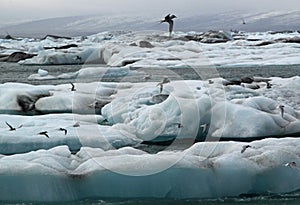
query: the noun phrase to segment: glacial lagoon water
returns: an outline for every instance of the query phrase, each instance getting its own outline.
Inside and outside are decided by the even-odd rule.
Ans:
[[[181,200],[171,200],[149,199],[134,199],[130,200],[114,199],[89,199],[78,201],[54,203],[38,203],[33,202],[29,203],[28,202],[24,203],[20,202],[12,203],[0,202],[1,205],[33,205],[48,204],[87,205],[135,205],[160,204],[165,205],[169,204],[192,205],[236,205],[234,204],[243,205],[282,205],[286,204],[287,205],[300,204],[300,192],[278,195],[248,196],[243,196],[231,198],[213,199],[205,199],[197,200],[193,199]],[[58,75],[62,73],[75,72],[81,68],[81,65],[39,66],[23,66],[13,63],[0,63],[0,69],[1,73],[0,78],[0,83],[11,82],[18,82],[36,84],[56,84],[67,83],[75,79],[66,79],[39,81],[29,81],[27,78],[30,74],[37,73],[38,68],[48,70],[51,75]],[[224,78],[233,79],[250,76],[273,77],[271,76],[284,77],[290,77],[300,74],[300,65],[293,65],[291,66],[285,66],[245,67],[235,67],[217,68],[219,75]],[[175,72],[184,79],[199,79],[198,75],[187,70],[183,69],[179,70],[178,69],[173,71]],[[149,74],[155,74],[153,80],[161,79],[162,74],[149,70]],[[118,81],[118,79],[101,79],[105,81]],[[138,80],[134,78],[131,81],[135,82]]]

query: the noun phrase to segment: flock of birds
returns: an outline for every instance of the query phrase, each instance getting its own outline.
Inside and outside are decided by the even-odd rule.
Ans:
[[[22,125],[21,125],[17,127],[15,127],[10,124],[6,121],[5,120],[5,124],[9,127],[9,131],[16,131],[16,130],[21,128],[22,127],[24,126]],[[36,134],[41,135],[43,135],[48,138],[50,138],[48,132],[49,131],[43,131]],[[68,131],[66,128],[62,128],[62,127],[57,130],[60,131],[64,132],[64,135],[67,135]],[[75,122],[77,123],[73,124],[73,127],[78,127],[80,126],[80,122]]]

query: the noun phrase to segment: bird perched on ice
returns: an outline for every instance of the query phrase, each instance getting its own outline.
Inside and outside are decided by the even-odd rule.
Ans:
[[[174,14],[170,15],[169,13],[168,15],[164,17],[165,18],[161,20],[160,23],[166,22],[169,23],[169,35],[171,38],[171,34],[173,30],[174,21],[172,20],[175,18],[177,18]]]
[[[71,81],[70,83],[72,87],[71,86],[71,91],[76,91],[75,86]]]
[[[282,118],[283,118],[284,112],[284,107],[286,106],[282,105],[279,105],[279,110],[280,108]]]
[[[271,83],[267,81],[266,83],[268,84],[266,85],[267,89],[268,89],[272,88],[272,84]]]
[[[24,125],[21,125],[17,128],[14,127],[7,122],[5,120],[6,125],[10,128],[10,131],[15,131],[17,129],[22,127]]]
[[[164,80],[163,78],[162,82],[159,83],[155,86],[160,86],[160,93],[162,93],[163,89],[163,84],[169,83],[171,81],[167,78],[169,77],[164,77]]]
[[[81,57],[77,55],[75,58],[75,61],[79,64],[82,60],[82,58]]]
[[[253,146],[247,145],[243,145],[242,148],[241,153],[244,153],[245,152],[247,148],[251,148]]]

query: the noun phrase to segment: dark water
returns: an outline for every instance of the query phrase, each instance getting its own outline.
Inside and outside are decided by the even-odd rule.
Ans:
[[[162,76],[168,76],[172,80],[190,80],[188,79],[196,80],[217,77],[222,77],[226,79],[239,79],[243,77],[249,77],[253,76],[262,77],[291,77],[296,75],[300,75],[300,65],[286,65],[282,66],[263,66],[241,67],[228,67],[206,68],[188,68],[160,69],[156,68],[146,69],[137,69],[134,71],[140,72],[140,75],[115,78],[102,78],[86,79],[85,82],[100,81],[121,81],[138,82],[143,81],[142,76],[149,74],[153,75],[151,81],[161,81]],[[39,80],[28,80],[27,78],[32,74],[36,74],[39,68],[49,71],[49,75],[57,76],[64,73],[73,73],[84,67],[105,67],[105,65],[63,65],[41,66],[30,66],[20,65],[16,63],[6,63],[0,62],[0,83],[11,82],[17,82],[33,84],[53,84],[53,85],[77,81],[77,79],[71,79]]]
[[[229,198],[211,199],[193,200],[195,199],[187,200],[179,200],[173,199],[175,200],[153,199],[138,199],[130,200],[126,199],[122,200],[121,199],[115,200],[103,199],[105,200],[99,199],[89,199],[77,201],[67,202],[43,203],[34,202],[30,203],[0,203],[0,205],[60,205],[300,205],[300,193],[299,192],[295,193],[282,195],[271,195],[251,197],[241,197]]]
[[[300,192],[282,195],[272,195],[249,197],[242,197],[218,199],[194,200],[172,200],[152,199],[122,200],[90,199],[70,202],[52,203],[24,203],[20,202],[14,203],[10,203],[0,202],[0,205],[38,205],[45,204],[50,205],[54,204],[79,205],[149,205],[157,204],[166,205],[230,205],[289,205],[300,205]],[[18,82],[34,84],[58,84],[67,83],[71,81],[76,81],[76,79],[60,79],[40,81],[30,81],[27,79],[29,75],[37,73],[38,69],[43,69],[48,70],[50,75],[56,76],[64,73],[75,72],[81,69],[84,66],[78,65],[65,65],[43,66],[26,66],[13,63],[0,63],[0,69],[1,73],[0,78],[0,83],[13,82]],[[219,67],[211,73],[211,77],[222,77],[228,79],[237,79],[250,76],[269,77],[291,77],[296,75],[300,75],[300,65],[270,66],[236,67]],[[204,68],[193,69],[189,68],[183,68],[181,69],[142,69],[137,69],[138,72],[144,72],[139,76],[108,79],[99,79],[102,81],[126,81],[135,82],[142,81],[141,78],[144,74],[152,74],[152,81],[160,81],[162,77],[166,75],[173,79],[202,79],[207,73]],[[95,81],[95,79],[87,79],[87,81]],[[105,65],[95,65],[102,67]]]

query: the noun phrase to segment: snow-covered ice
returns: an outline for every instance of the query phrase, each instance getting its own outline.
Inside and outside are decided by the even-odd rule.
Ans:
[[[273,193],[291,192],[299,189],[299,167],[286,167],[285,163],[294,162],[299,165],[299,140],[292,138],[284,139],[269,139],[248,143],[251,147],[241,154],[242,147],[246,143],[234,142],[214,142],[198,143],[183,151],[165,151],[155,154],[149,154],[133,148],[127,147],[106,152],[101,149],[84,147],[75,155],[71,154],[67,146],[61,146],[48,150],[43,150],[10,156],[1,156],[0,178],[1,182],[0,192],[2,200],[49,201],[65,201],[82,199],[90,197],[109,198],[170,198],[174,199],[199,198],[213,198],[233,196],[237,196],[242,194]],[[31,188],[27,189],[29,184]]]
[[[299,168],[300,100],[300,76],[288,78],[273,77],[267,78],[254,76],[251,83],[242,83],[238,85],[216,76],[210,79],[205,71],[201,73],[201,80],[191,80],[173,79],[160,82],[153,79],[148,82],[126,82],[126,76],[135,76],[142,79],[143,73],[135,69],[167,68],[197,68],[208,65],[214,71],[213,65],[228,66],[299,64],[299,44],[285,42],[281,39],[292,39],[298,37],[298,33],[235,33],[219,32],[228,37],[227,42],[219,43],[206,43],[215,39],[205,39],[206,42],[187,40],[187,36],[198,37],[196,32],[183,33],[178,31],[171,39],[161,33],[105,32],[84,38],[58,39],[48,37],[42,40],[32,39],[20,39],[14,40],[0,39],[0,54],[11,54],[17,51],[34,54],[35,57],[19,61],[19,64],[31,65],[68,64],[82,64],[87,61],[101,63],[101,68],[85,65],[77,72],[51,76],[51,66],[28,77],[32,80],[59,79],[72,79],[73,84],[45,85],[35,85],[9,82],[0,85],[0,200],[15,201],[63,201],[83,199],[91,197],[112,198],[212,198],[264,193],[283,193],[299,190]],[[142,151],[143,143],[170,143],[165,150],[152,154]],[[100,82],[104,78],[123,78],[118,82]],[[185,149],[176,149],[177,144],[186,145]],[[284,166],[291,162],[295,162],[297,166]],[[83,82],[87,78],[93,81],[88,83]],[[218,142],[220,138],[228,142]],[[206,38],[210,38],[210,34],[205,34]],[[243,150],[244,145],[250,146]]]
[[[300,63],[297,53],[299,52],[299,32],[287,33],[264,32],[246,33],[233,33],[223,32],[233,40],[221,43],[205,43],[189,40],[184,37],[199,35],[194,32],[183,33],[179,32],[175,33],[172,39],[167,38],[164,33],[150,32],[105,32],[89,36],[82,39],[78,37],[71,39],[54,39],[49,37],[43,40],[26,38],[15,40],[0,39],[0,46],[4,48],[0,50],[0,54],[10,54],[17,51],[34,54],[38,56],[18,62],[21,64],[81,64],[87,62],[95,62],[109,65],[110,66],[117,66],[130,64],[131,68],[150,67],[181,67],[206,65],[229,66],[270,65],[291,65]],[[71,45],[75,42],[76,47],[64,48],[63,46]],[[54,49],[62,47],[64,49]]]

